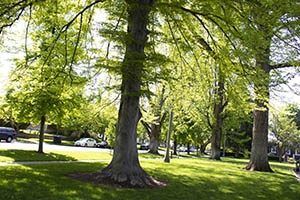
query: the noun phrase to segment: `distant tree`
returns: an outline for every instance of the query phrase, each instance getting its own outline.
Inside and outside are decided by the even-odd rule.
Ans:
[[[287,116],[290,118],[291,119],[293,119],[293,120],[296,124],[299,131],[300,129],[300,109],[298,104],[294,103],[295,104],[288,104],[285,109],[287,111],[291,114]]]
[[[149,111],[145,113],[141,121],[147,132],[150,139],[149,149],[149,153],[155,154],[159,154],[158,150],[160,139],[162,127],[167,115],[167,111],[163,111],[163,106],[165,102],[166,99],[165,86],[161,86],[163,87],[158,87],[158,89],[157,94],[153,95],[150,100]]]
[[[282,160],[282,158],[285,154],[287,150],[291,149],[295,149],[298,145],[300,141],[300,132],[297,128],[297,126],[293,118],[290,118],[291,114],[285,111],[275,112],[275,110],[272,114],[270,125],[270,132],[274,135],[276,139],[275,144],[276,142],[276,146],[277,154],[280,160]]]

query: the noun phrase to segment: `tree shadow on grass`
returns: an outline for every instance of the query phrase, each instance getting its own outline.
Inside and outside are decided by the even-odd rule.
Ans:
[[[169,181],[169,186],[164,188],[148,189],[132,189],[116,188],[80,182],[66,177],[70,174],[88,172],[99,170],[105,167],[108,163],[81,163],[41,165],[35,165],[0,167],[0,200],[21,199],[37,199],[41,200],[46,199],[58,199],[62,200],[77,199],[93,199],[117,200],[121,199],[140,200],[140,199],[147,200],[157,199],[164,200],[170,199],[175,200],[179,199],[196,200],[203,199],[207,200],[214,199],[220,200],[231,199],[251,200],[264,199],[280,200],[283,199],[298,199],[300,192],[300,186],[294,178],[283,174],[250,172],[245,170],[240,170],[237,165],[224,167],[220,162],[215,162],[207,160],[199,160],[187,159],[183,161],[179,159],[177,160],[172,160],[170,164],[164,164],[160,160],[152,161],[143,161],[141,163],[145,170],[152,176]],[[220,164],[220,167],[213,166]]]
[[[37,151],[27,150],[0,150],[0,162],[11,162],[30,161],[71,161],[76,160],[75,158],[68,156],[56,153],[50,152],[52,153],[46,153],[40,154],[42,153],[37,153]]]

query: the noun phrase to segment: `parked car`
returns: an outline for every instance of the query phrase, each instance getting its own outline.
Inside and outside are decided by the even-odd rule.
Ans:
[[[5,140],[10,143],[12,140],[16,138],[16,133],[14,129],[13,128],[1,127],[0,128],[0,141],[3,140]]]
[[[76,141],[75,141],[74,145],[77,146],[95,147],[97,143],[95,139],[91,138],[82,138],[80,139]]]
[[[143,143],[142,145],[141,143],[140,150],[148,150],[149,148],[149,143]]]
[[[101,148],[108,148],[109,147],[107,142],[105,141],[100,141],[102,142],[98,142],[96,145],[96,147]]]
[[[182,146],[183,147],[179,147],[178,151],[181,152],[187,152],[187,148]]]

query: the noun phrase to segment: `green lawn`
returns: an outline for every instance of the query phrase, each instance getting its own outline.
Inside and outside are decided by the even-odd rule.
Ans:
[[[0,150],[0,162],[8,162],[29,161],[60,161],[81,160],[111,160],[112,156],[112,152],[79,152],[59,151],[55,151],[47,152],[47,150],[45,154],[40,154],[35,151],[25,150]],[[162,158],[163,156],[156,155],[144,153],[140,153],[140,158]]]
[[[93,171],[98,170],[106,166],[108,162],[94,163],[50,164],[36,165],[12,166],[4,166],[0,167],[0,199],[7,200],[15,199],[30,200],[41,199],[58,200],[92,200],[96,199],[115,200],[125,199],[136,200],[152,200],[157,199],[161,200],[166,199],[177,200],[235,200],[239,199],[244,200],[298,200],[300,196],[300,184],[292,174],[291,169],[295,165],[276,163],[272,163],[272,167],[277,173],[248,172],[242,169],[246,164],[248,160],[238,159],[225,159],[222,162],[201,158],[195,159],[172,159],[170,164],[163,163],[163,160],[153,160],[141,161],[142,166],[149,174],[169,181],[169,186],[164,188],[150,189],[121,189],[84,183],[68,178],[67,175],[73,173]]]

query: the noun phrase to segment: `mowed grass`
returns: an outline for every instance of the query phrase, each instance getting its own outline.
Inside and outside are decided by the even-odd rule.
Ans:
[[[111,160],[112,158],[113,153],[111,152],[85,152],[55,151],[46,151],[45,154],[40,154],[36,152],[38,151],[28,150],[5,150],[1,149],[0,152],[0,162],[10,162],[31,161],[66,161],[87,160]],[[163,158],[163,155],[156,155],[145,153],[141,153],[140,152],[139,157],[143,159],[160,158]]]
[[[169,164],[165,163],[161,160],[153,160],[141,161],[142,166],[150,175],[169,181],[169,187],[150,189],[127,189],[115,188],[85,183],[67,178],[68,174],[98,170],[104,168],[109,162],[89,163],[53,164],[15,166],[4,166],[0,167],[0,200],[20,199],[25,200],[53,200],[57,199],[62,200],[92,200],[96,199],[115,200],[152,200],[157,199],[162,200],[166,199],[177,200],[259,200],[263,199],[270,200],[296,200],[300,199],[300,184],[293,175],[291,171],[294,166],[289,164],[275,163],[271,163],[273,169],[277,173],[250,172],[242,169],[247,164],[247,160],[239,159],[223,159],[223,161],[214,161],[204,158],[198,158],[194,159],[173,159]]]

